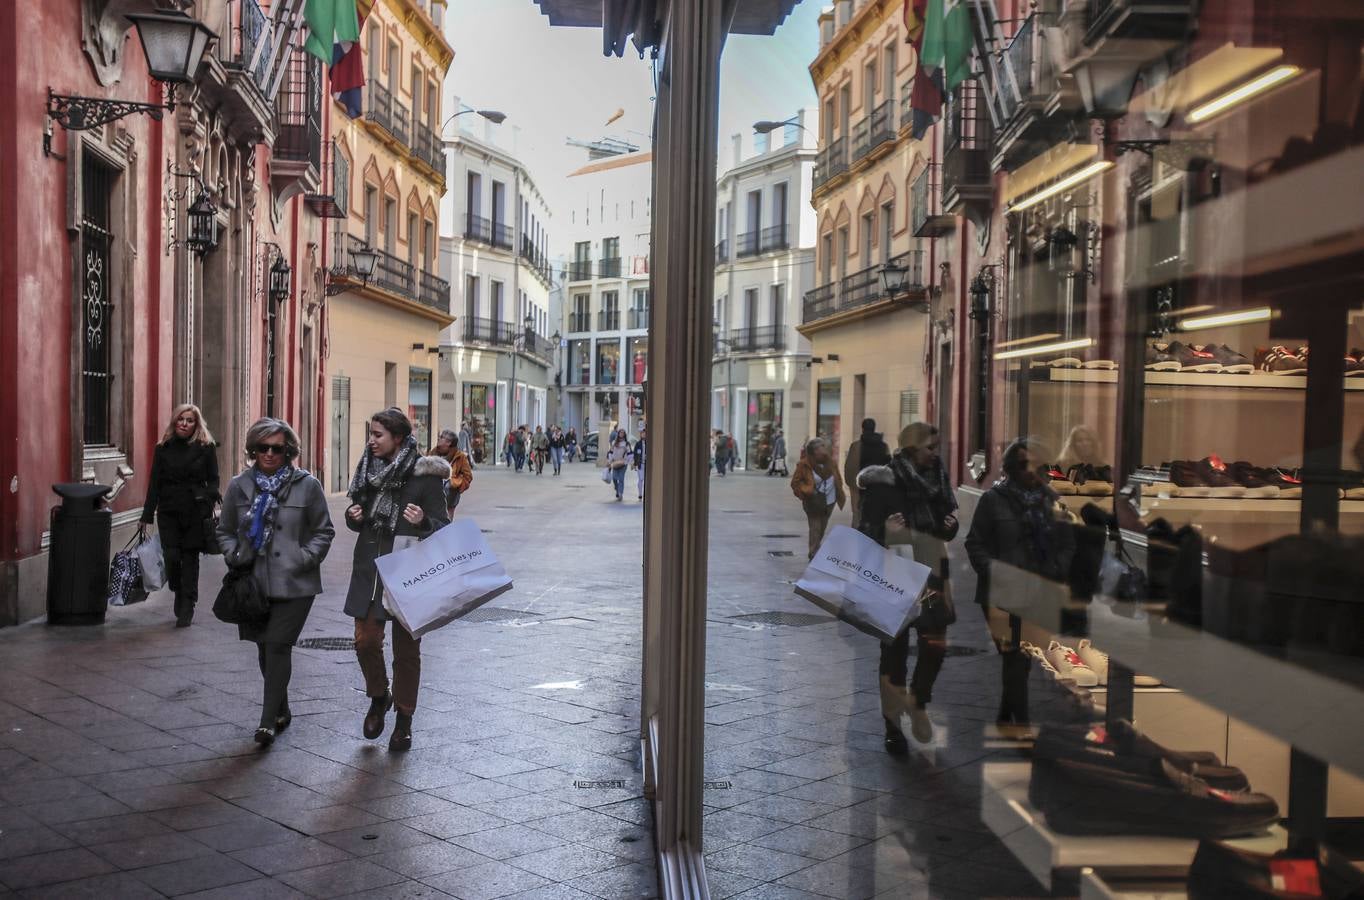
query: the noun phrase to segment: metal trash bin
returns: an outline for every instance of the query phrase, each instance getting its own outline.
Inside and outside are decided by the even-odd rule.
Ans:
[[[108,590],[112,519],[111,511],[100,507],[101,500],[112,490],[109,486],[84,483],[53,484],[53,489],[62,499],[62,505],[52,509],[47,594],[48,625],[91,625],[104,623]]]

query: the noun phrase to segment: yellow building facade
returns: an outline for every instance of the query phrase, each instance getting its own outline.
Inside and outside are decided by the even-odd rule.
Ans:
[[[342,103],[333,103],[331,121],[333,174],[347,183],[344,218],[338,218],[328,246],[328,490],[344,490],[363,451],[368,416],[381,409],[396,405],[410,416],[423,451],[432,444],[440,427],[436,415],[440,393],[438,355],[440,331],[451,323],[449,284],[439,277],[439,204],[445,189],[441,86],[454,54],[441,32],[445,0],[360,0],[363,23],[361,39],[365,76],[361,116],[351,119]],[[373,272],[365,272],[354,251],[367,248],[376,252]]]
[[[911,137],[910,89],[917,61],[907,40],[902,0],[846,0],[820,17],[820,52],[809,68],[819,99],[818,149],[811,200],[817,215],[815,287],[805,294],[799,330],[811,341],[810,434],[831,438],[840,459],[857,436],[862,418],[873,417],[893,448],[898,430],[910,421],[926,418],[928,385],[924,358],[927,318],[923,311],[933,270],[928,240],[919,236],[914,201],[916,181],[930,171],[928,147]],[[886,266],[903,271],[903,288],[889,292],[882,276]]]

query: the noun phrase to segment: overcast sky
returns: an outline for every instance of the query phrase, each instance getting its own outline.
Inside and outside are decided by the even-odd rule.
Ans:
[[[529,169],[556,215],[564,203],[563,177],[586,162],[586,150],[566,145],[566,139],[595,140],[609,135],[647,148],[652,125],[654,88],[650,61],[628,52],[625,58],[603,57],[601,29],[551,28],[533,0],[451,0],[445,29],[455,54],[446,82],[447,117],[456,111],[447,101],[456,95],[464,105],[506,112],[507,122],[491,129],[495,143],[515,153]],[[751,141],[751,124],[758,119],[784,119],[816,101],[807,66],[819,48],[816,20],[822,4],[816,0],[802,0],[773,37],[731,36],[723,56],[720,125],[721,165],[728,165],[732,133],[744,132]],[[455,124],[482,133],[483,119],[466,115]],[[610,126],[605,123],[620,108],[625,114]]]

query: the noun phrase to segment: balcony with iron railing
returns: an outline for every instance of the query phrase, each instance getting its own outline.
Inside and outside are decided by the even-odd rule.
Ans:
[[[870,118],[869,152],[890,141],[895,140],[897,131],[896,114],[896,105],[893,98],[889,98],[873,109]]]
[[[512,346],[515,336],[512,323],[492,319],[475,317],[464,317],[462,335],[465,342],[488,344],[495,346]]]
[[[327,141],[323,148],[323,163],[321,184],[317,192],[306,196],[306,201],[311,209],[323,218],[344,218],[348,216],[350,174],[348,161],[334,141]]]
[[[449,282],[432,273],[419,269],[417,298],[422,304],[447,313],[450,306],[450,287]]]
[[[227,0],[224,9],[226,28],[221,30],[217,50],[218,58],[229,72],[247,73],[258,90],[264,93],[269,77],[268,67],[273,53],[274,34],[269,19],[257,0]]]
[[[591,331],[591,316],[590,312],[583,311],[569,313],[568,318],[568,329],[569,333],[585,333]]]
[[[891,258],[890,264],[907,269],[904,292],[891,298],[886,293],[881,276],[883,265],[875,265],[850,274],[836,282],[818,287],[806,293],[803,304],[803,323],[807,325],[850,311],[866,308],[885,300],[922,298],[925,288],[923,264],[924,250],[912,250]]]
[[[591,281],[593,269],[591,260],[575,260],[569,264],[567,280],[571,282],[580,281]]]
[[[769,252],[789,249],[789,242],[787,225],[783,223],[763,228],[760,233],[760,246],[761,252]]]
[[[722,239],[715,246],[715,256],[717,265],[723,264],[729,262],[729,244],[728,240]]]
[[[621,274],[621,258],[618,256],[600,259],[598,265],[598,277],[603,278],[618,278]]]
[[[735,257],[742,258],[758,255],[761,251],[761,236],[759,231],[752,231],[737,235]]]
[[[729,350],[734,353],[747,353],[781,351],[786,349],[785,328],[781,324],[749,327],[730,330]]]
[[[365,86],[366,105],[365,118],[391,135],[394,133],[393,118],[393,99],[387,87],[376,79],[371,79]]]
[[[827,146],[817,154],[813,175],[813,189],[817,190],[848,171],[849,166],[847,150],[848,146],[846,138],[840,137],[829,142]]]
[[[993,192],[990,163],[991,143],[991,124],[979,86],[974,80],[968,80],[958,86],[944,108],[943,125],[942,208],[945,213],[957,212],[966,203],[989,202]]]
[[[388,252],[375,249],[378,257],[374,274],[370,280],[370,284],[410,299],[417,299],[415,276],[415,266]]]
[[[851,136],[851,163],[855,164],[867,154],[870,148],[870,116],[866,116],[853,125]]]
[[[276,98],[274,128],[276,136],[272,154],[275,162],[271,176],[278,175],[277,169],[281,162],[299,164],[299,174],[310,165],[314,173],[320,173],[322,150],[321,106],[322,78],[320,61],[311,55],[300,51],[292,55]]]
[[[417,158],[426,164],[437,173],[443,175],[445,163],[443,145],[436,133],[425,123],[415,122],[412,129],[413,135],[412,150]]]
[[[495,247],[509,251],[512,251],[514,247],[513,236],[514,238],[514,231],[512,227],[495,219],[493,219],[491,229],[491,243]]]
[[[598,314],[598,331],[615,331],[620,329],[620,323],[621,319],[619,310],[601,310]]]
[[[532,273],[548,287],[552,284],[552,273],[550,264],[546,255],[536,247],[533,241],[523,234],[520,247],[520,258],[526,262]]]
[[[1107,37],[1124,38],[1123,46],[1114,47],[1116,54],[1131,56],[1131,40],[1147,41],[1157,46],[1162,42],[1179,41],[1187,35],[1193,16],[1201,5],[1195,0],[1088,0],[1085,4],[1086,23],[1085,42],[1091,46],[1101,44]]]
[[[513,249],[512,242],[512,228],[496,220],[490,219],[467,212],[464,236],[466,240],[475,241],[509,251]]]
[[[649,310],[646,308],[632,308],[628,310],[628,329],[647,329],[649,326]]]
[[[916,237],[934,237],[950,232],[955,228],[955,217],[941,213],[941,190],[935,180],[937,164],[930,164],[920,174],[913,184],[911,190],[911,233]]]
[[[392,104],[391,123],[390,132],[399,144],[411,147],[412,142],[411,122],[408,108],[395,98]]]

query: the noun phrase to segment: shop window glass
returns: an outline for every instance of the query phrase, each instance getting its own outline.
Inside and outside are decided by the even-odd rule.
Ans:
[[[465,383],[463,387],[463,417],[469,424],[471,435],[471,446],[474,464],[481,464],[489,457],[492,450],[496,445],[496,426],[495,391],[493,385]]]
[[[414,433],[418,446],[424,450],[434,445],[431,433],[432,419],[432,373],[430,369],[410,367],[408,387],[408,417],[413,425]]]
[[[766,470],[771,463],[775,430],[781,428],[783,391],[750,391],[748,394],[746,432],[747,467],[751,470]]]
[[[597,349],[597,383],[607,385],[619,384],[620,344],[616,341],[598,343]]]

